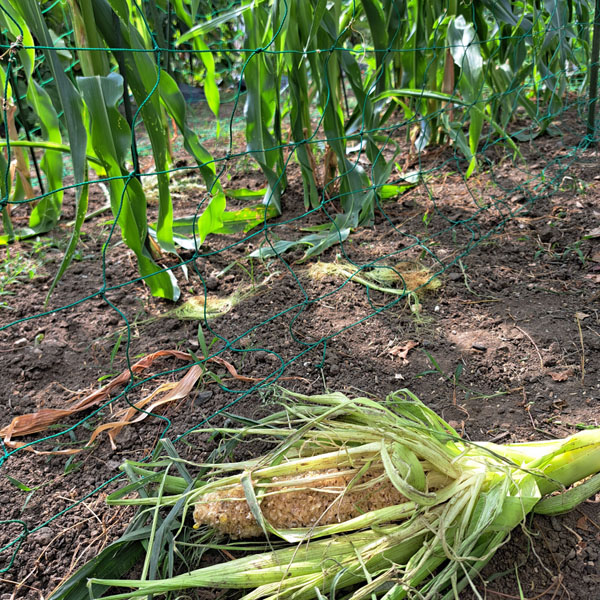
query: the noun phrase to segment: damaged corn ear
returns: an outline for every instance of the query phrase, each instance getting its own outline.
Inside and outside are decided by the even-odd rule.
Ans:
[[[396,399],[385,406],[365,398],[350,401],[342,395],[328,395],[309,397],[286,394],[287,404],[278,427],[271,431],[283,441],[271,453],[243,466],[247,470],[227,477],[222,476],[235,471],[235,464],[229,470],[224,464],[213,479],[193,494],[195,523],[235,539],[257,537],[269,531],[289,540],[297,534],[314,535],[328,534],[340,523],[348,531],[412,516],[419,507],[439,504],[447,498],[445,491],[461,473],[453,465],[454,459],[463,451],[448,440],[456,433],[434,419],[431,423],[441,437],[430,435],[425,443],[422,433],[413,429],[414,422],[400,418],[393,410]],[[425,406],[418,404],[419,411],[426,412]],[[250,427],[248,434],[259,433]]]
[[[336,469],[329,469],[281,477],[274,477],[269,481],[259,482],[256,486],[260,496],[260,509],[265,520],[274,529],[312,528],[319,525],[327,525],[344,522],[375,510],[400,504],[407,501],[382,472],[367,472],[357,480],[357,472],[342,472]],[[206,525],[235,539],[255,537],[262,535],[262,529],[252,514],[242,486],[239,484],[205,494],[196,504],[194,512],[195,527]]]
[[[280,442],[266,455],[235,463],[211,462],[201,465],[203,476],[197,481],[166,475],[172,461],[155,463],[160,472],[149,471],[147,463],[137,464],[133,473],[138,486],[138,474],[161,483],[158,493],[131,499],[131,486],[125,486],[115,504],[181,508],[181,521],[192,507],[203,545],[217,532],[216,548],[260,547],[261,553],[191,570],[194,553],[186,561],[186,573],[160,580],[119,580],[88,578],[88,584],[129,588],[126,592],[108,596],[107,600],[124,600],[197,587],[248,590],[241,600],[322,600],[329,590],[352,600],[398,600],[413,596],[423,600],[458,599],[465,587],[473,587],[477,574],[511,533],[538,504],[541,497],[597,473],[600,462],[600,431],[583,431],[565,439],[509,445],[467,441],[407,389],[392,393],[383,402],[365,397],[350,399],[339,393],[306,396],[278,389],[274,393],[285,409],[242,430],[224,427],[204,430],[240,441],[246,438]],[[560,508],[570,507],[600,490],[600,478],[593,477],[578,487],[586,492],[565,499]],[[274,534],[270,542],[227,542],[227,538],[261,536],[265,533]],[[557,511],[555,503],[541,507],[543,513]],[[155,511],[154,525],[158,527],[159,510]],[[194,547],[185,541],[178,548]],[[147,561],[155,549],[149,545]]]

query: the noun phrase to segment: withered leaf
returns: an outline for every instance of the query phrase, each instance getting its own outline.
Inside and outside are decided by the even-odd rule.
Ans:
[[[577,521],[576,525],[577,529],[579,529],[585,531],[589,531],[589,527],[588,525],[587,518],[585,515],[580,517]]]
[[[572,368],[570,368],[560,372],[548,372],[548,373],[554,381],[561,382],[565,381],[574,374],[574,372]]]
[[[401,360],[406,363],[408,354],[411,350],[419,345],[419,342],[411,340],[409,340],[399,345],[394,346],[389,349],[389,354],[393,356],[397,357]]]

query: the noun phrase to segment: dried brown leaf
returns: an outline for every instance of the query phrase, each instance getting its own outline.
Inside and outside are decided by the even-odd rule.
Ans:
[[[577,529],[579,529],[585,531],[589,531],[590,529],[588,525],[587,519],[586,515],[582,516],[577,520],[576,525]]]
[[[584,238],[595,238],[600,237],[600,227],[596,227],[588,232],[589,233],[585,234]]]
[[[14,437],[19,437],[36,433],[43,431],[52,425],[67,417],[97,405],[107,400],[112,389],[125,385],[131,378],[131,372],[127,369],[106,385],[73,404],[69,409],[42,409],[33,413],[26,414],[15,417],[9,425],[0,430],[0,436],[4,439],[5,443],[10,441]],[[148,368],[157,359],[164,356],[171,356],[189,361],[191,357],[186,353],[175,350],[164,350],[147,355],[132,366],[132,372],[136,374]]]
[[[107,430],[112,448],[117,449],[115,439],[123,427],[142,421],[159,407],[187,396],[204,372],[200,365],[194,364],[179,382],[171,382],[163,384],[149,395],[126,409],[118,413],[119,420],[101,425],[94,430],[86,446],[91,445],[98,435]],[[160,400],[152,401],[163,392],[167,392]]]
[[[397,357],[405,363],[408,362],[407,358],[408,354],[411,350],[419,345],[419,342],[411,340],[407,340],[407,341],[399,345],[391,347],[388,351],[390,355]]]
[[[10,448],[22,448],[36,454],[72,454],[80,451],[80,449],[73,449],[58,451],[43,451],[11,439],[13,438],[41,432],[65,418],[98,405],[108,400],[112,389],[126,385],[131,379],[131,372],[126,369],[106,385],[73,404],[69,409],[42,409],[36,412],[15,417],[9,425],[0,430],[0,435],[4,440],[5,445]],[[86,446],[90,445],[101,432],[107,431],[112,447],[116,448],[115,438],[124,426],[141,421],[158,407],[186,397],[202,375],[203,370],[200,365],[194,364],[180,381],[163,383],[149,395],[136,403],[116,413],[117,420],[109,423],[102,424],[94,430]],[[135,375],[151,366],[156,359],[167,356],[187,361],[192,359],[188,353],[176,350],[162,350],[148,355],[134,364],[131,369]],[[221,357],[210,357],[208,361],[218,364],[226,369],[234,379],[250,383],[263,382],[264,378],[246,377],[238,374],[234,366]],[[296,377],[287,377],[281,379],[303,379]],[[156,400],[163,392],[165,395]]]
[[[553,380],[557,382],[563,382],[565,381],[574,374],[573,368],[570,368],[560,372],[549,372],[546,374],[550,375]]]

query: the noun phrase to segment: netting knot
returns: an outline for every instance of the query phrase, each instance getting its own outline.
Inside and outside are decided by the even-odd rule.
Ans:
[[[3,59],[6,55],[10,53],[9,60],[14,60],[16,53],[23,48],[23,35],[18,35],[15,40],[15,41],[11,43],[9,48],[0,56],[0,59]]]

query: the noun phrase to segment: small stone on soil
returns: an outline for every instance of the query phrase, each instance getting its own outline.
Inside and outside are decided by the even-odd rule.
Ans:
[[[548,225],[542,228],[539,232],[539,238],[542,243],[548,243],[554,240],[556,236],[556,229]]]
[[[209,277],[205,280],[206,288],[210,291],[214,291],[218,289],[220,285],[220,283],[216,277]]]

